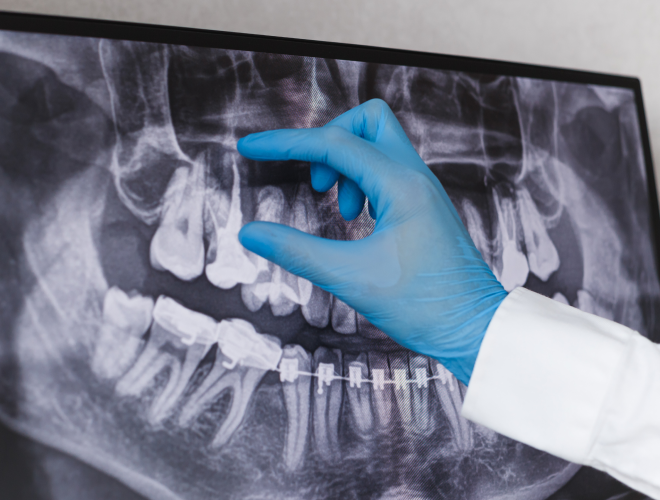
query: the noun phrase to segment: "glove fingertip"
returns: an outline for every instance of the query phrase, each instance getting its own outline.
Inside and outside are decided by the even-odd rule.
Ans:
[[[274,235],[269,223],[257,222],[250,222],[241,229],[238,234],[239,242],[248,250],[258,255],[267,259],[271,258],[274,251],[274,247],[273,243],[276,235]]]
[[[339,173],[330,167],[319,163],[312,163],[310,167],[311,183],[314,190],[318,192],[326,192],[334,186],[339,177]]]
[[[358,217],[361,213],[364,207],[365,199],[365,195],[355,182],[345,177],[341,177],[339,180],[338,191],[338,201],[340,213],[345,220],[350,221]]]
[[[360,215],[362,211],[362,207],[351,202],[343,202],[345,203],[340,202],[339,207],[340,213],[346,221],[351,221],[355,219]]]
[[[250,151],[250,144],[255,134],[250,134],[238,140],[237,145],[237,149],[240,154],[244,156],[249,157]]]
[[[243,156],[255,160],[269,160],[286,159],[286,154],[283,150],[282,145],[283,141],[277,137],[283,136],[286,138],[291,139],[289,131],[273,130],[254,133],[248,135],[240,139],[237,143],[237,150]]]

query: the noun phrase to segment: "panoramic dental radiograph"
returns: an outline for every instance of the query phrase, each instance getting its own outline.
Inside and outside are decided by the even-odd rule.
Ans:
[[[460,417],[465,387],[437,361],[402,349],[343,302],[241,247],[236,235],[251,220],[280,222],[328,239],[360,239],[375,226],[366,208],[351,222],[338,214],[336,187],[322,194],[311,189],[308,165],[298,162],[256,163],[237,154],[236,141],[249,133],[276,128],[318,127],[361,102],[377,97],[387,101],[421,156],[444,185],[484,259],[507,290],[522,286],[626,325],[650,337],[657,333],[660,292],[655,264],[644,156],[634,93],[626,89],[543,80],[252,52],[0,31],[0,421],[12,431],[70,455],[111,476],[149,499],[493,499],[542,500],[557,494],[581,468],[511,440]]]

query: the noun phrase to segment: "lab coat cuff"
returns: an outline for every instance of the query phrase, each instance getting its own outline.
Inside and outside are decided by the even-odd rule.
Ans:
[[[598,436],[601,414],[615,377],[625,359],[627,341],[634,331],[613,322],[582,311],[522,288],[517,288],[510,293],[497,310],[488,328],[480,349],[463,406],[462,416],[506,436],[570,461],[583,464],[588,461],[591,449]]]

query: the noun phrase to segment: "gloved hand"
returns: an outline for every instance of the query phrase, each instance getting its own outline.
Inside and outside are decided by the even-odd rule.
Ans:
[[[347,303],[402,346],[438,360],[462,382],[468,384],[487,325],[507,294],[482,258],[443,187],[414,149],[394,115],[383,101],[371,100],[345,113],[321,128],[262,132],[245,137],[238,142],[238,150],[244,156],[258,160],[298,160],[311,162],[312,187],[325,192],[338,181],[339,208],[344,218],[355,218],[363,208],[366,193],[376,222],[373,234],[358,241],[334,241],[307,234],[290,227],[266,222],[253,222],[244,226],[239,234],[240,241],[249,250],[308,280]]]

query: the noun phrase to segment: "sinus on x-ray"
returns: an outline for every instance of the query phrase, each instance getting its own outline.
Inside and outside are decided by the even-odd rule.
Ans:
[[[244,51],[0,31],[0,421],[12,431],[66,453],[114,478],[151,500],[280,499],[397,499],[544,500],[558,494],[581,468],[511,440],[460,417],[465,388],[439,362],[402,349],[343,302],[241,247],[236,234],[250,220],[279,222],[328,239],[356,239],[368,236],[375,226],[366,209],[355,221],[345,221],[338,212],[336,187],[324,194],[311,189],[308,163],[294,162],[257,163],[239,156],[236,141],[249,133],[278,128],[320,127],[343,112],[372,98],[382,98],[393,110],[417,151],[444,185],[482,255],[507,290],[523,286],[586,311],[620,322],[652,338],[657,331],[660,293],[655,262],[645,161],[634,91],[628,89],[536,79]]]

